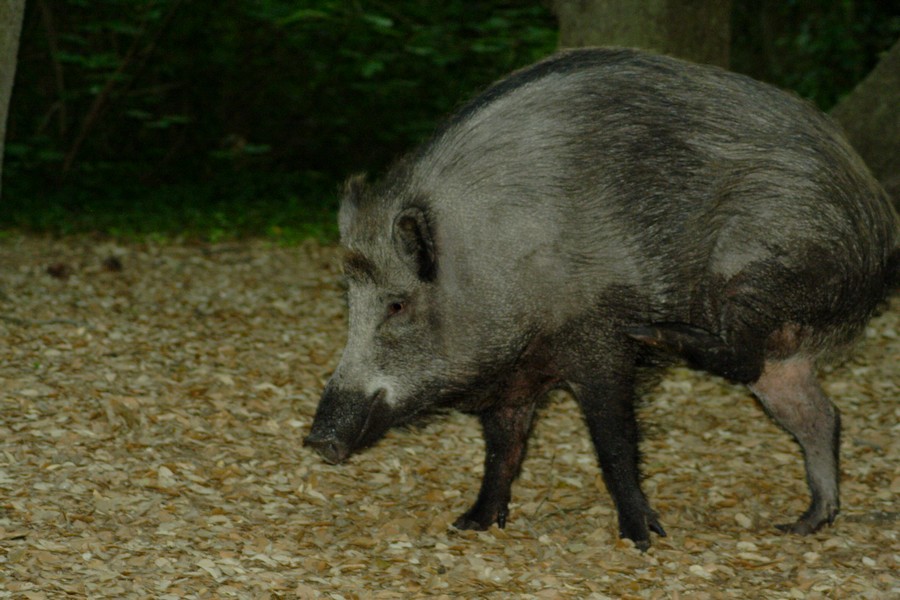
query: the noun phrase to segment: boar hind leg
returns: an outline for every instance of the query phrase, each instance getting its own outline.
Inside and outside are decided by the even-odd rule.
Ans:
[[[762,376],[750,388],[776,422],[793,435],[801,447],[804,455],[807,480],[811,495],[811,505],[795,523],[779,526],[783,530],[801,534],[812,533],[827,523],[832,523],[839,512],[838,463],[840,423],[839,412],[822,390],[816,378],[812,359],[793,358],[786,360],[766,362]]]
[[[486,530],[495,522],[501,528],[505,527],[511,495],[511,485],[519,473],[525,454],[527,439],[529,435],[535,406],[533,402],[525,405],[505,406],[489,409],[480,415],[485,441],[485,466],[481,488],[475,503],[469,510],[455,521],[454,528],[466,530]]]
[[[633,404],[633,386],[629,378],[625,377],[625,381],[618,380],[589,385],[572,385],[572,390],[581,407],[597,453],[605,484],[614,502],[618,513],[620,537],[631,539],[639,549],[646,550],[650,544],[650,530],[662,536],[666,534],[640,488],[639,473],[638,431]]]

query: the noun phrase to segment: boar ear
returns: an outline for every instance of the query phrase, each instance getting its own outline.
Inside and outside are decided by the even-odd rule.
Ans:
[[[357,173],[348,178],[344,185],[343,194],[344,201],[355,205],[359,204],[367,186],[366,177],[366,173]]]
[[[434,240],[425,212],[420,207],[411,207],[402,211],[395,219],[393,235],[395,246],[399,254],[416,273],[419,278],[426,282],[433,281],[436,275],[436,258]]]
[[[342,239],[346,239],[349,233],[351,223],[355,220],[359,207],[366,192],[367,187],[366,176],[363,172],[352,176],[345,183],[342,191],[340,207],[338,215],[338,221],[339,229]]]

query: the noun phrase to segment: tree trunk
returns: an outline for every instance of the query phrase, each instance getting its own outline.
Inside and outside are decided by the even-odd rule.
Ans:
[[[25,0],[0,0],[0,193],[2,193],[2,174],[3,152],[6,135],[6,125],[8,109],[14,78],[21,30],[24,12]]]
[[[831,114],[843,127],[851,143],[867,164],[872,172],[894,198],[895,204],[900,205],[900,40],[898,40],[863,81],[831,110]]]
[[[729,62],[731,11],[731,0],[553,0],[553,7],[560,24],[560,47],[598,46],[623,46],[643,48],[693,61],[727,67]]]

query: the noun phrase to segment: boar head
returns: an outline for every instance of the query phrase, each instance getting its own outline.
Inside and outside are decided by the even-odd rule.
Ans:
[[[345,249],[344,266],[349,311],[348,340],[339,363],[325,388],[316,411],[312,428],[303,444],[314,447],[327,462],[342,463],[353,451],[372,445],[392,426],[406,421],[429,408],[438,395],[444,363],[441,357],[440,330],[436,280],[438,266],[434,230],[427,208],[413,199],[401,199],[369,188],[360,176],[348,182],[339,213],[340,240]]]

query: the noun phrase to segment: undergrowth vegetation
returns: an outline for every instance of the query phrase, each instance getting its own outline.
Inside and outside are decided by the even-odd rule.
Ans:
[[[411,1],[275,0],[36,0],[28,3],[8,128],[0,228],[57,233],[94,232],[117,235],[185,235],[216,239],[253,235],[289,242],[309,236],[332,240],[336,194],[342,179],[361,170],[376,174],[395,156],[425,138],[441,118],[499,76],[551,53],[557,44],[556,22],[544,3],[528,0],[420,2]],[[900,32],[898,12],[875,0],[792,0],[778,4],[734,0],[732,68],[798,91],[826,109],[863,77]]]

